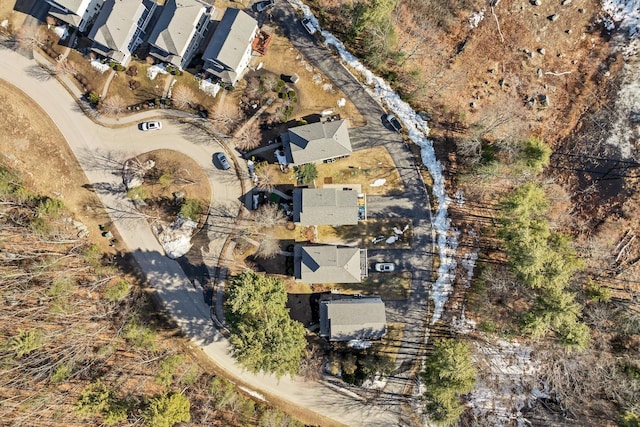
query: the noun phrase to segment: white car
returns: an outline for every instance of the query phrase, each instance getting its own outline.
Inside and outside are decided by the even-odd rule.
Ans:
[[[382,263],[376,263],[375,266],[375,270],[378,272],[393,272],[395,269],[395,263],[384,262]]]
[[[141,123],[140,128],[140,129],[144,131],[155,130],[159,130],[163,127],[160,121],[151,121],[149,122],[145,122]]]
[[[307,32],[311,35],[315,34],[317,30],[316,29],[308,18],[303,18],[301,21],[301,23]]]

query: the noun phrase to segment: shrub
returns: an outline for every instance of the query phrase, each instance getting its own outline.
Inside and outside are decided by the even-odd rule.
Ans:
[[[41,330],[37,329],[33,329],[26,331],[22,331],[17,335],[10,338],[7,347],[10,351],[15,352],[16,356],[20,358],[30,353],[42,345],[43,337]]]
[[[63,364],[56,367],[50,378],[50,381],[55,384],[62,383],[70,377],[72,372],[72,368],[70,364]]]
[[[96,104],[100,101],[101,97],[96,91],[92,91],[88,93],[87,97],[88,101],[92,104]]]
[[[156,335],[149,326],[141,324],[138,318],[134,317],[127,322],[123,329],[123,337],[137,347],[150,350],[154,350],[155,346]]]
[[[127,197],[134,201],[142,201],[146,199],[148,197],[146,192],[144,188],[140,186],[129,189],[127,192]]]
[[[115,302],[123,301],[129,293],[130,289],[130,285],[124,280],[120,280],[116,283],[108,286],[105,292],[106,299],[110,301]]]
[[[155,381],[159,384],[166,386],[168,386],[172,384],[175,371],[178,366],[183,363],[183,359],[178,355],[172,355],[162,360],[159,365],[158,371],[155,377]]]
[[[308,163],[303,165],[295,167],[297,179],[303,184],[307,184],[313,182],[317,178],[318,174],[317,169],[315,164],[311,163]]]
[[[191,219],[193,221],[197,222],[199,214],[202,212],[202,207],[199,201],[195,199],[186,199],[182,204],[180,208],[180,214],[185,218]]]
[[[77,406],[78,412],[85,415],[102,415],[105,424],[112,425],[122,422],[127,418],[127,414],[130,408],[126,401],[117,399],[115,391],[107,386],[100,379],[94,383],[86,387],[80,394]]]
[[[48,216],[54,218],[58,218],[64,208],[64,204],[61,200],[45,197],[39,201],[36,211],[39,216]]]
[[[187,397],[180,393],[169,392],[161,395],[156,396],[150,399],[148,408],[144,413],[144,418],[149,425],[156,427],[171,427],[180,422],[188,422],[191,420],[190,411],[190,403]]]
[[[586,290],[586,294],[588,298],[595,302],[601,303],[605,303],[610,302],[612,295],[610,289],[605,287],[600,286],[590,281],[588,282]]]

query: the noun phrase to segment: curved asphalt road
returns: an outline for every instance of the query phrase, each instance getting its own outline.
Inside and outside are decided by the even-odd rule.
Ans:
[[[318,413],[338,423],[356,426],[384,426],[397,425],[399,415],[397,411],[370,405],[359,400],[347,397],[320,383],[306,382],[299,378],[278,380],[271,375],[254,375],[242,370],[231,357],[229,343],[214,327],[210,314],[210,308],[201,291],[190,282],[177,262],[166,257],[145,219],[136,214],[122,187],[121,169],[122,161],[134,155],[160,148],[175,149],[193,158],[209,176],[215,199],[233,206],[242,197],[238,180],[228,179],[232,172],[216,170],[211,163],[211,154],[223,148],[201,133],[165,118],[162,130],[157,132],[140,132],[134,123],[148,119],[152,112],[126,120],[137,120],[129,126],[113,129],[98,125],[85,116],[67,91],[56,80],[40,81],[29,75],[27,71],[35,62],[14,52],[0,48],[0,77],[22,90],[43,108],[61,131],[99,197],[111,216],[120,234],[167,310],[188,337],[197,346],[232,379],[265,396],[274,396]],[[217,230],[219,237],[231,230],[225,226]]]
[[[145,220],[137,216],[121,189],[121,163],[124,159],[153,149],[166,148],[177,150],[193,158],[207,172],[215,198],[208,232],[210,244],[207,253],[202,254],[208,266],[216,265],[225,239],[233,227],[233,213],[242,197],[240,184],[231,171],[222,172],[211,166],[211,154],[224,148],[194,128],[165,121],[161,132],[141,132],[134,126],[111,129],[98,126],[80,113],[67,93],[55,81],[41,82],[27,76],[24,69],[35,64],[11,51],[3,51],[3,56],[11,60],[0,61],[0,75],[33,97],[56,122],[111,215],[123,238],[161,297],[167,309],[185,331],[220,367],[239,380],[267,394],[275,395],[349,425],[385,425],[412,424],[404,415],[415,384],[415,370],[423,355],[428,291],[431,278],[432,247],[429,197],[413,161],[413,157],[399,135],[385,128],[381,120],[385,112],[352,75],[325,49],[321,48],[300,26],[290,6],[281,2],[273,13],[296,47],[357,105],[368,125],[349,130],[354,150],[381,145],[386,146],[394,161],[406,188],[403,194],[391,197],[369,197],[368,208],[370,217],[396,217],[411,218],[413,225],[413,245],[411,249],[370,250],[371,261],[394,261],[400,269],[412,271],[411,293],[407,303],[387,302],[387,320],[402,322],[406,324],[394,374],[383,392],[366,404],[343,396],[318,384],[283,379],[279,383],[271,376],[248,374],[239,370],[229,355],[228,342],[212,328],[207,299],[199,289],[192,285],[176,262],[166,258]],[[136,121],[144,120],[157,113],[145,112]],[[66,100],[67,108],[60,108],[60,100]]]

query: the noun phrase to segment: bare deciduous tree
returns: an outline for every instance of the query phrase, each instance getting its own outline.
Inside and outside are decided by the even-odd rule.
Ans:
[[[272,228],[276,226],[284,224],[286,222],[286,218],[284,214],[280,208],[275,204],[268,203],[263,205],[257,210],[253,212],[253,218],[264,228]]]
[[[235,138],[235,143],[236,147],[242,150],[248,151],[258,147],[261,145],[261,134],[260,129],[256,121],[251,121],[241,128]]]
[[[270,192],[274,189],[275,185],[275,180],[276,174],[273,169],[267,164],[260,164],[255,169],[255,173],[258,181],[256,185],[256,188],[261,191]]]
[[[269,75],[264,76],[262,80],[262,84],[263,86],[266,91],[272,91],[276,88],[277,84],[277,80],[275,76],[269,74]]]
[[[174,105],[180,109],[190,108],[191,102],[195,99],[195,95],[192,89],[183,85],[179,85],[172,89],[172,101]]]
[[[77,74],[77,67],[75,63],[71,61],[70,61],[66,58],[65,58],[61,60],[56,64],[56,69],[59,75],[70,75],[72,76]]]
[[[240,112],[237,106],[233,106],[228,104],[217,109],[214,113],[210,115],[210,121],[215,127],[219,129],[224,133],[230,134],[235,129],[239,122],[240,118]]]
[[[113,95],[103,100],[100,105],[100,109],[104,114],[108,114],[116,116],[122,113],[126,107],[126,105],[122,97],[118,95]]]
[[[278,240],[268,237],[267,237],[261,241],[256,253],[257,257],[268,259],[273,258],[277,255],[280,250]]]
[[[245,92],[249,98],[254,99],[260,95],[260,81],[257,77],[252,77],[247,80],[247,86]]]
[[[16,36],[16,40],[18,44],[21,48],[27,49],[31,49],[44,46],[46,40],[46,36],[42,32],[40,27],[24,26],[18,31],[18,33]]]

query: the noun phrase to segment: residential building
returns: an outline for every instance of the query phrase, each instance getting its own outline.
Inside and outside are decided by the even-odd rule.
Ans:
[[[296,166],[308,163],[319,163],[326,160],[347,156],[352,153],[352,149],[348,131],[348,120],[335,120],[337,121],[319,122],[291,128],[286,132],[281,135],[285,155],[288,163]]]
[[[358,223],[359,203],[358,199],[359,193],[348,186],[344,188],[324,188],[320,189],[296,188],[293,191],[293,222],[303,225],[330,225],[334,226],[347,225],[354,225]]]
[[[310,284],[323,283],[358,283],[368,275],[367,250],[353,247],[346,247],[331,245],[295,245],[294,250],[294,279]]]
[[[371,297],[360,297],[326,300],[321,300],[319,304],[320,326],[320,335],[331,341],[374,340],[382,338],[387,333],[385,307],[380,297],[373,296]]]
[[[196,0],[166,0],[147,40],[151,46],[149,54],[163,62],[168,63],[180,69],[186,68],[203,40],[210,21],[212,6],[208,6]]]
[[[252,43],[258,32],[257,21],[241,10],[229,7],[225,12],[214,33],[202,57],[205,62],[203,70],[218,77],[223,82],[234,86],[242,76],[248,67],[252,52]]]
[[[150,21],[156,6],[156,2],[152,0],[105,0],[102,8],[88,36],[93,41],[92,50],[123,65],[127,65],[131,58],[132,53],[136,50],[143,41],[145,31]]]
[[[46,0],[51,6],[48,14],[66,23],[82,32],[86,31],[93,18],[98,14],[103,4],[104,0]]]

